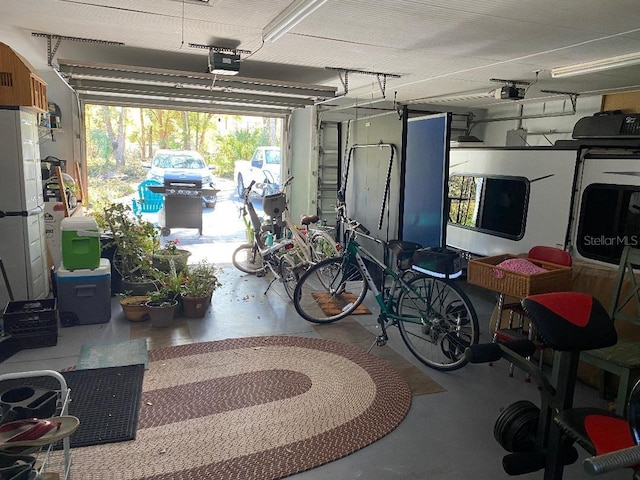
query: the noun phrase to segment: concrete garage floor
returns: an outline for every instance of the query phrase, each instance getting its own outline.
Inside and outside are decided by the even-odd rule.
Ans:
[[[503,408],[518,400],[527,399],[539,404],[536,385],[524,382],[524,373],[516,370],[514,378],[508,377],[508,364],[504,361],[489,365],[468,365],[458,371],[443,373],[431,370],[415,361],[402,342],[396,330],[391,328],[389,345],[447,390],[441,393],[414,397],[409,414],[397,429],[377,442],[342,459],[288,478],[299,480],[356,479],[378,480],[399,479],[459,480],[464,479],[496,479],[509,477],[502,471],[501,460],[506,453],[493,437],[494,422]],[[164,346],[250,336],[287,335],[320,337],[311,325],[298,316],[281,284],[275,283],[266,295],[262,295],[271,277],[256,277],[239,272],[230,264],[231,252],[243,240],[244,234],[230,219],[237,218],[237,198],[229,184],[223,191],[217,210],[205,213],[205,226],[202,238],[188,230],[175,230],[169,238],[180,238],[181,246],[192,251],[194,259],[207,256],[222,268],[220,276],[223,286],[214,293],[214,302],[204,319],[179,319],[175,328],[159,329],[129,322],[124,318],[116,297],[112,298],[112,317],[109,323],[78,326],[60,329],[58,346],[22,351],[0,364],[0,373],[47,369],[61,369],[75,365],[82,344],[119,342],[145,335],[150,349]],[[496,299],[491,292],[465,285],[479,316],[482,341],[490,341],[488,325]],[[578,383],[574,405],[607,408],[609,403],[599,398],[597,389]],[[570,480],[587,479],[581,465],[586,454],[579,449],[581,457],[574,465],[567,467],[563,478]],[[354,317],[369,330],[376,331],[375,307],[371,305],[372,314]],[[603,475],[603,479],[631,479],[630,470]],[[518,477],[525,479],[543,479],[543,472],[538,472]]]

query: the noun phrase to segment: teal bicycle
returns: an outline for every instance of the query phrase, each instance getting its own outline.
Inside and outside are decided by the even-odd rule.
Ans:
[[[344,218],[346,244],[342,256],[324,260],[310,267],[300,278],[296,286],[293,297],[295,309],[305,320],[316,323],[329,323],[345,318],[357,309],[371,289],[380,309],[377,321],[380,328],[375,344],[382,346],[388,342],[387,325],[397,326],[402,339],[412,354],[425,365],[441,371],[451,371],[462,367],[468,362],[464,355],[465,348],[478,342],[479,334],[477,314],[467,295],[450,278],[451,269],[444,269],[444,274],[410,262],[418,254],[436,259],[442,253],[435,249],[421,249],[415,243],[392,240],[387,242],[372,237],[366,229],[356,222]],[[393,269],[376,257],[358,242],[360,235],[382,245],[395,256],[398,269]],[[377,284],[372,275],[373,268],[382,273],[381,280]]]

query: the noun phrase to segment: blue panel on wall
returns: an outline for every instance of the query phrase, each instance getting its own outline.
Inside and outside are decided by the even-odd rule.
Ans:
[[[433,116],[409,119],[407,123],[405,150],[404,184],[401,221],[402,240],[419,243],[425,247],[443,247],[445,243],[446,222],[445,211],[446,200],[450,131],[450,114],[442,114]]]

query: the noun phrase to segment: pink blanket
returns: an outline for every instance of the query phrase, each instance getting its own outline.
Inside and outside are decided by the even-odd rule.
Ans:
[[[525,274],[530,275],[546,272],[546,270],[533,263],[525,258],[514,258],[505,260],[496,266],[503,269]],[[504,272],[495,268],[493,271],[495,278],[501,278],[504,276]]]

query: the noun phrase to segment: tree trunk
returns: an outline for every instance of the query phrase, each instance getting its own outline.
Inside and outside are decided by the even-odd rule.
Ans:
[[[144,159],[148,158],[148,153],[146,147],[146,130],[144,113],[144,109],[140,108],[139,111],[140,133],[139,136],[139,146],[141,154],[141,158]]]
[[[181,111],[182,131],[182,136],[183,150],[191,150],[190,133],[190,125],[188,112],[184,111]]]
[[[111,152],[114,156],[115,161],[116,163],[115,167],[117,168],[119,165],[117,157],[115,154],[117,147],[117,143],[116,134],[113,128],[111,117],[111,112],[108,106],[102,106],[102,112],[106,131],[111,147]]]
[[[120,112],[118,122],[118,130],[117,135],[115,152],[116,166],[125,166],[125,147],[126,139],[125,141],[126,131],[126,108],[120,107]]]

